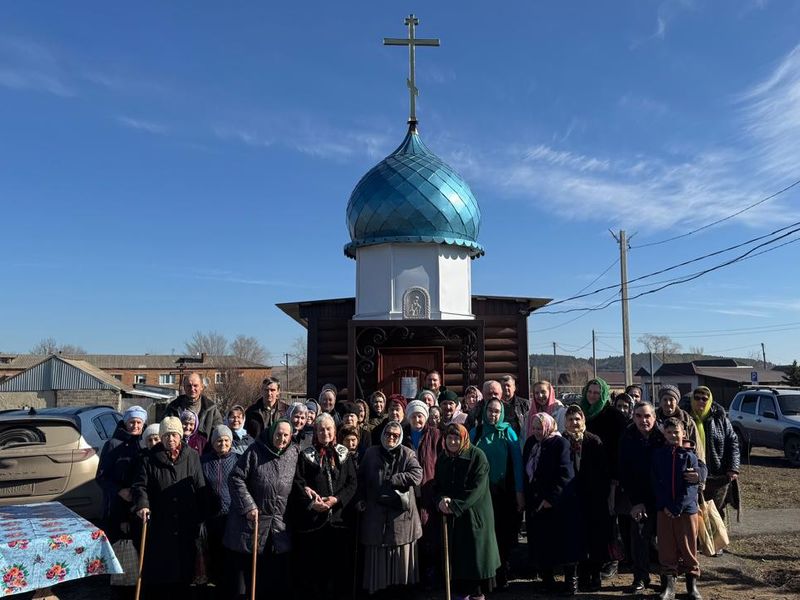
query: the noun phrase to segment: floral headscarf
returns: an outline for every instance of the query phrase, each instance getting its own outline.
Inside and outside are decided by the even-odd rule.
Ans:
[[[450,452],[445,445],[445,450],[449,455],[454,456],[460,455],[465,451],[470,448],[470,442],[469,435],[466,429],[462,424],[452,423],[446,427],[444,431],[445,439],[450,435],[458,435],[460,440],[459,450],[455,454]]]
[[[528,461],[526,465],[526,473],[530,481],[532,481],[536,470],[541,453],[542,443],[552,437],[561,435],[558,431],[557,423],[553,417],[546,413],[541,412],[535,414],[531,424],[532,425],[537,422],[541,423],[543,434],[542,440],[535,443],[532,450]]]

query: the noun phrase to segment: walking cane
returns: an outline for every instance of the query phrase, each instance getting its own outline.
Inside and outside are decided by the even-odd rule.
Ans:
[[[358,564],[359,536],[360,517],[360,513],[356,511],[354,555],[353,576],[353,587],[352,596],[353,600],[356,600],[357,596]]]
[[[139,600],[141,591],[142,579],[142,574],[145,551],[145,547],[147,531],[147,528],[150,517],[149,512],[143,521],[141,537],[137,579],[135,593],[135,600]]]
[[[447,515],[443,513],[442,516],[443,536],[444,556],[444,572],[445,584],[446,600],[451,600],[450,579],[450,571],[449,550],[447,526]]]
[[[258,548],[259,522],[259,516],[257,512],[254,522],[253,547],[252,558],[251,589],[250,600],[255,600],[256,596],[256,572]]]

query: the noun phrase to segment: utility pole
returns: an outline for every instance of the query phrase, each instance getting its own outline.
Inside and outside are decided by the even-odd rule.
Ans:
[[[767,368],[767,362],[765,352],[765,345],[762,341],[761,345],[762,351],[763,367],[765,371]]]
[[[554,375],[552,384],[554,388],[554,394],[557,394],[558,382],[557,359],[557,343],[553,341],[553,348],[554,364],[553,371]]]
[[[655,385],[654,378],[654,367],[653,354],[650,350],[649,355],[650,366],[649,369],[650,373],[651,393],[651,403],[655,406],[657,406],[656,399]]]
[[[618,236],[611,232],[613,236],[618,243],[620,248],[621,299],[622,315],[623,348],[625,371],[625,386],[632,385],[632,369],[629,326],[628,295],[627,262],[628,239],[624,230],[620,230]]]
[[[285,353],[285,357],[286,377],[286,390],[288,396],[290,389],[289,377],[290,375],[289,360],[289,353]]]
[[[592,352],[593,374],[593,378],[597,379],[597,372],[596,349],[596,336],[594,328],[592,331]]]

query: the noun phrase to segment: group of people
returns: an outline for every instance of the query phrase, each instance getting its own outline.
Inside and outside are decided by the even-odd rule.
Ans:
[[[674,599],[676,575],[685,575],[689,599],[698,600],[697,515],[699,488],[722,509],[739,469],[738,443],[724,410],[705,387],[695,389],[687,405],[675,386],[663,385],[656,406],[642,401],[642,390],[634,385],[612,401],[608,385],[601,378],[588,381],[579,404],[564,406],[547,380],[534,383],[531,401],[517,395],[513,376],[467,388],[462,397],[443,387],[439,372],[428,373],[423,390],[413,399],[376,391],[365,401],[341,402],[333,385],[324,386],[317,399],[283,405],[277,379],[263,381],[263,394],[251,407],[232,406],[224,416],[203,393],[202,379],[194,373],[185,380],[184,393],[169,405],[160,424],[146,426],[147,412],[136,406],[127,410],[114,437],[103,449],[97,477],[106,494],[106,530],[111,540],[127,537],[137,545],[143,522],[149,523],[142,575],[146,598],[167,598],[191,588],[223,598],[250,598],[254,551],[257,596],[339,598],[356,594],[391,595],[411,585],[435,586],[447,575],[458,597],[478,599],[509,586],[511,556],[524,517],[531,565],[541,591],[569,595],[601,589],[602,577],[627,558],[633,570],[632,594],[650,586],[650,550],[656,540],[661,571],[661,599]],[[563,573],[564,583],[556,584],[556,573]],[[450,568],[444,573],[445,552]]]

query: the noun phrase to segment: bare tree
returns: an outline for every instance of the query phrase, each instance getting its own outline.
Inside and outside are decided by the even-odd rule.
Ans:
[[[229,408],[237,404],[247,408],[259,396],[260,390],[260,381],[251,382],[245,377],[243,372],[234,368],[224,370],[221,374],[222,376],[222,383],[215,385],[214,389],[219,409],[225,414]]]
[[[31,354],[42,355],[56,354],[77,355],[83,355],[87,354],[86,350],[79,346],[71,344],[58,344],[55,338],[50,337],[40,340],[30,351]]]
[[[305,338],[298,337],[294,341],[288,355],[289,363],[288,374],[289,380],[287,385],[287,379],[284,359],[281,361],[282,365],[274,370],[273,375],[278,378],[281,383],[281,388],[284,393],[289,393],[305,395],[313,392],[306,389],[307,385],[307,347]]]
[[[266,364],[269,358],[269,354],[254,336],[247,336],[240,334],[234,340],[230,346],[231,353],[235,356],[242,359],[261,364]]]
[[[673,340],[669,336],[663,335],[644,334],[637,338],[637,341],[643,345],[648,352],[652,352],[661,356],[662,362],[667,362],[667,355],[678,353],[681,349],[681,345]]]
[[[226,355],[228,348],[228,342],[225,336],[215,331],[204,333],[200,331],[196,331],[190,340],[185,342],[185,350],[187,354],[194,355],[205,353],[208,355],[217,356]]]

